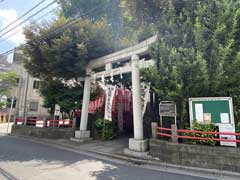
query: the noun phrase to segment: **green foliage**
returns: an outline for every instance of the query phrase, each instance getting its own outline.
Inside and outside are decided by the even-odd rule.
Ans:
[[[59,104],[62,112],[70,113],[72,109],[81,107],[81,102],[83,90],[82,84],[79,80],[79,77],[84,77],[85,75],[86,66],[88,62],[96,58],[104,55],[113,51],[112,38],[108,25],[104,20],[100,20],[93,22],[88,19],[84,19],[80,21],[72,26],[61,31],[56,31],[48,36],[44,35],[49,31],[53,31],[57,27],[66,23],[68,21],[65,17],[60,17],[52,23],[42,25],[38,24],[32,24],[24,30],[25,35],[28,43],[23,49],[25,53],[31,59],[25,61],[25,67],[33,76],[39,78],[42,82],[41,90],[40,91],[44,99],[44,106],[51,109],[51,113],[53,113],[55,104]],[[70,86],[63,83],[69,80],[74,82],[74,86]],[[95,98],[99,95],[99,91],[94,92],[90,98]]]
[[[95,123],[96,129],[98,130],[99,134],[100,135],[102,140],[109,140],[113,139],[114,135],[113,129],[113,125],[112,121],[107,120],[103,119],[97,119]]]
[[[54,23],[42,25],[33,24],[24,31],[27,39],[28,44],[24,49],[26,54],[32,59],[26,63],[26,67],[34,76],[44,80],[54,79],[61,80],[76,79],[85,73],[86,64],[92,59],[109,53],[116,49],[131,45],[139,41],[147,38],[158,32],[159,36],[158,42],[151,50],[152,59],[156,61],[156,66],[150,68],[143,71],[144,78],[151,83],[152,88],[156,93],[159,100],[173,100],[177,102],[178,113],[182,120],[187,120],[187,98],[191,97],[208,96],[232,96],[234,104],[238,117],[240,117],[240,85],[239,81],[240,55],[240,32],[239,28],[240,24],[240,2],[231,0],[190,0],[186,1],[172,0],[93,0],[87,1],[83,0],[59,0],[58,2],[62,9],[61,15],[65,17],[58,18]],[[66,23],[67,19],[86,13],[98,6],[103,6],[98,10],[88,14],[86,19],[65,30],[54,33],[49,36],[35,42],[34,38],[43,37],[46,32],[53,29],[57,26]]]
[[[1,102],[0,103],[0,110],[4,107],[5,103]]]
[[[134,5],[135,11],[129,11],[131,15],[135,17],[140,24],[146,24],[153,25],[157,28],[159,35],[159,41],[152,49],[152,58],[156,61],[156,66],[146,70],[143,75],[147,81],[150,81],[153,89],[156,93],[159,100],[173,100],[177,102],[178,113],[182,120],[187,119],[187,98],[191,97],[222,96],[232,96],[234,99],[234,103],[239,113],[240,105],[239,69],[240,61],[239,50],[240,35],[239,28],[240,22],[239,9],[240,5],[239,2],[228,0],[208,0],[204,1],[196,0],[185,1],[167,0],[162,1],[156,1],[149,3],[142,1],[133,1]]]
[[[195,122],[193,124],[193,129],[197,131],[210,132],[214,132],[216,131],[216,127],[212,124],[202,124]],[[188,143],[193,144],[197,144],[208,145],[215,146],[216,145],[216,141],[210,140],[184,140]],[[215,138],[218,136],[216,135],[209,134],[193,133],[184,133],[185,136],[199,137],[206,138]]]
[[[50,108],[50,113],[53,114],[54,112],[55,104],[57,104],[61,107],[61,111],[66,113],[70,115],[70,114],[73,109],[77,109],[81,108],[82,104],[83,89],[82,85],[76,82],[71,85],[64,84],[62,81],[58,80],[51,80],[47,81],[42,81],[41,84],[40,89],[40,93],[44,98],[44,107],[49,108]],[[99,97],[100,94],[102,94],[102,89],[98,86],[94,88],[92,86],[91,98],[89,99],[94,100]]]
[[[236,126],[236,133],[240,133],[240,122],[238,122]],[[240,140],[240,136],[235,137],[239,140]],[[237,143],[238,146],[240,146],[240,143]]]
[[[87,17],[93,22],[104,19],[110,27],[111,33],[113,36],[115,40],[119,40],[113,45],[117,48],[122,48],[122,43],[118,41],[121,39],[124,34],[124,28],[123,15],[121,5],[121,0],[87,0],[89,1],[83,0],[59,0],[59,5],[61,6],[63,15],[68,18],[71,17],[75,17],[82,14],[86,14]]]
[[[28,43],[23,49],[26,55],[30,57],[30,60],[25,62],[25,67],[34,77],[38,77],[42,80],[47,79],[62,79],[66,80],[73,79],[77,80],[79,77],[83,77],[85,73],[86,64],[91,60],[98,57],[102,56],[113,51],[111,34],[109,30],[108,26],[106,22],[102,20],[97,21],[93,23],[87,19],[81,21],[68,28],[61,31],[57,31],[46,37],[46,33],[49,31],[53,31],[57,26],[65,24],[68,21],[63,16],[58,19],[50,24],[41,25],[33,24],[27,28],[26,28],[24,33],[26,37]]]
[[[5,72],[0,72],[0,97],[6,95],[10,95],[8,94],[10,89],[15,85],[16,85],[17,81],[17,76],[15,72],[11,72],[3,73]]]
[[[75,86],[69,86],[64,84],[60,81],[54,80],[56,81],[45,81],[41,82],[40,92],[41,94],[44,98],[44,107],[52,109],[50,110],[51,114],[53,114],[55,106],[55,104],[57,104],[61,107],[61,111],[69,114],[70,116],[70,111],[76,108],[80,108],[81,107],[82,91],[82,86],[75,84]]]
[[[236,132],[239,133],[240,133],[240,122],[238,122],[236,128]]]

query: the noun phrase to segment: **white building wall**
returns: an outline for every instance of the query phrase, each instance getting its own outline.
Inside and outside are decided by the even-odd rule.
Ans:
[[[43,99],[40,95],[39,93],[39,89],[34,89],[33,87],[34,81],[39,81],[38,79],[33,77],[28,73],[24,67],[23,62],[23,60],[20,60],[16,58],[14,58],[14,60],[11,66],[11,70],[13,71],[18,75],[19,81],[17,86],[13,87],[11,91],[11,95],[16,97],[17,101],[16,102],[16,106],[14,109],[14,115],[21,117],[26,116],[36,117],[40,118],[44,117],[49,116],[48,110],[47,109],[43,107]],[[30,106],[31,102],[37,102],[38,106],[37,111],[30,111]]]

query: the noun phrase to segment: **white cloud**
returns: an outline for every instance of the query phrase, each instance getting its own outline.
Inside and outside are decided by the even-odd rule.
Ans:
[[[2,29],[4,28],[12,22],[18,18],[19,18],[15,9],[0,9],[0,29]],[[24,26],[20,25],[12,31],[6,34],[3,38],[7,37],[16,32],[18,32],[17,33],[10,37],[8,39],[17,45],[21,43],[24,43],[25,39],[24,35],[23,34],[23,27]],[[7,29],[0,33],[0,37],[4,32],[6,32],[18,24],[21,20],[16,22],[7,28]]]

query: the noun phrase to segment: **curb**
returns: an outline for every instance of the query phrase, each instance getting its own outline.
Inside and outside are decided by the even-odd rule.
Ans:
[[[82,146],[77,146],[65,143],[58,142],[34,137],[20,135],[10,134],[7,136],[21,138],[27,140],[32,141],[36,143],[39,143],[50,146],[81,154],[78,150],[82,151],[86,153],[97,154],[95,155],[103,156],[118,160],[125,161],[131,163],[135,165],[148,166],[154,166],[154,168],[150,168],[150,169],[161,170],[159,171],[169,172],[186,175],[190,175],[199,177],[200,176],[208,177],[209,179],[208,175],[212,176],[216,178],[223,178],[225,179],[226,177],[230,180],[229,177],[233,180],[239,180],[240,178],[240,173],[222,170],[214,169],[207,169],[195,167],[184,166],[166,163],[161,162],[153,158],[153,159],[149,160],[141,159],[128,156],[121,154],[111,154],[103,152],[91,150],[83,148],[80,147]]]

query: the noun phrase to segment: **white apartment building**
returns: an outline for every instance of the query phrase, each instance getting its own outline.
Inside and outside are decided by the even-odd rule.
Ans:
[[[13,115],[17,117],[33,117],[40,118],[44,117],[49,116],[48,110],[47,109],[43,107],[43,98],[40,96],[39,91],[40,82],[39,79],[33,77],[28,73],[24,67],[24,61],[26,58],[21,51],[18,50],[14,52],[13,58],[13,62],[10,64],[7,63],[8,71],[14,71],[17,75],[18,76],[17,85],[11,89],[11,96],[14,96],[15,98],[12,114]]]

